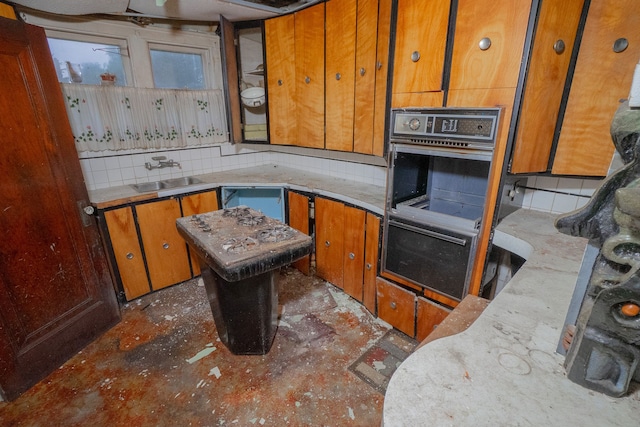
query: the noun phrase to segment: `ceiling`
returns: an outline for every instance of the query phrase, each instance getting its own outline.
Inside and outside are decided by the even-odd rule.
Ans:
[[[14,4],[36,10],[51,13],[63,15],[79,15],[106,14],[120,16],[134,16],[162,19],[214,22],[220,21],[220,15],[231,21],[244,21],[258,19],[264,19],[291,12],[325,0],[46,0],[11,0]]]

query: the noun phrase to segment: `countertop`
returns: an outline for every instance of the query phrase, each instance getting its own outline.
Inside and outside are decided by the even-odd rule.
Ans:
[[[573,291],[587,240],[559,233],[553,226],[555,215],[521,209],[503,219],[497,229],[493,243],[524,256],[527,261],[472,325],[462,333],[433,341],[420,348],[404,361],[394,374],[386,391],[383,418],[385,427],[404,426],[623,426],[637,425],[640,412],[640,387],[632,384],[631,393],[623,398],[613,398],[584,388],[567,379],[564,367],[564,356],[555,353]]]
[[[139,193],[127,185],[89,191],[90,202],[96,207],[101,209],[136,202],[225,186],[238,186],[261,187],[271,186],[288,188],[296,191],[313,193],[338,200],[361,207],[379,215],[384,215],[385,188],[359,182],[317,174],[309,173],[302,170],[273,165],[262,165],[253,167],[199,175],[194,175],[203,183],[155,192]]]

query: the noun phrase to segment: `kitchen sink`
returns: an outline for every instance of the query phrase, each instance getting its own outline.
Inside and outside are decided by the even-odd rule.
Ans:
[[[169,189],[186,186],[203,183],[202,181],[196,178],[192,177],[183,177],[177,178],[169,179],[158,181],[135,184],[130,185],[134,190],[140,193],[148,192],[157,191],[165,189]]]

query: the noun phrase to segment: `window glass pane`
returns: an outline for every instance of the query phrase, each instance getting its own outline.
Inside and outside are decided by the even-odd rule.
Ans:
[[[205,89],[203,69],[203,63],[201,55],[189,53],[173,52],[158,50],[150,50],[154,83],[156,88],[197,89]]]
[[[115,45],[86,42],[52,38],[48,38],[49,46],[57,72],[59,82],[69,82],[98,85],[102,83],[101,74],[115,74],[115,84],[122,86],[126,85],[125,73],[119,46]]]

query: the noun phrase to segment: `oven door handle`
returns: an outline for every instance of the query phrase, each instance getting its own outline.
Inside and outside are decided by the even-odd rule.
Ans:
[[[395,221],[390,219],[388,224],[410,231],[414,232],[441,240],[461,246],[466,246],[469,240],[462,239],[447,235],[436,232],[432,230],[424,229],[413,226]]]

